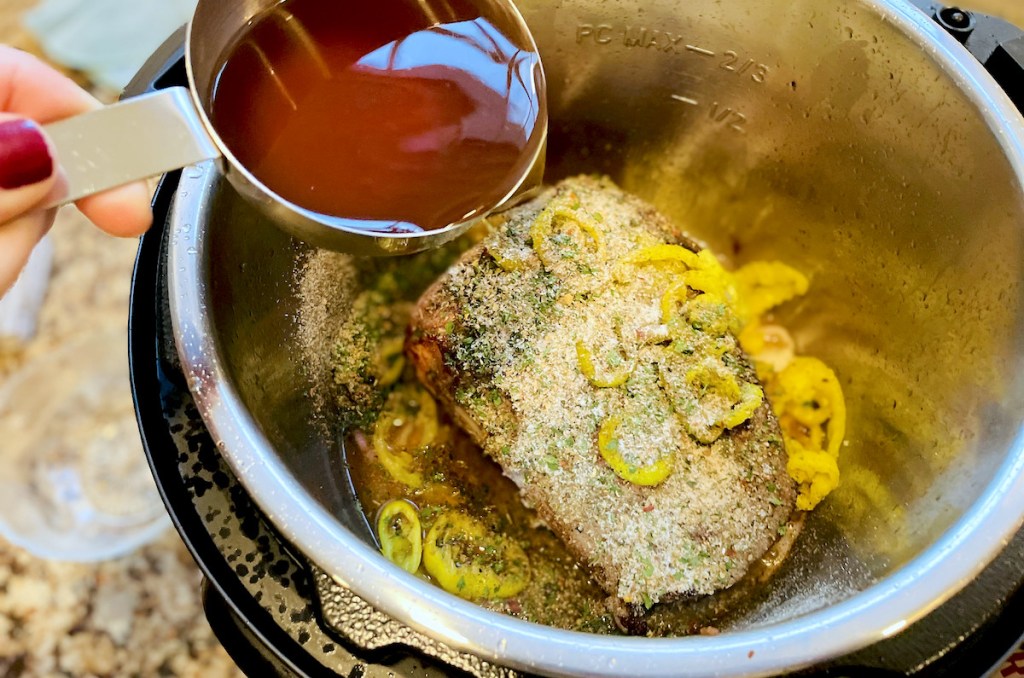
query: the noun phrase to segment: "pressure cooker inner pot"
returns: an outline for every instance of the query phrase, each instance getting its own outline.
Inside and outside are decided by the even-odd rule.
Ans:
[[[804,0],[782,3],[709,0],[659,0],[602,2],[522,0],[518,3],[541,48],[550,88],[549,183],[579,173],[603,173],[653,204],[690,234],[737,265],[757,259],[780,259],[810,276],[810,293],[785,308],[781,323],[792,329],[800,352],[823,358],[839,375],[848,405],[847,443],[840,452],[841,485],[812,515],[787,565],[733,623],[738,628],[786,619],[842,600],[891,574],[940,539],[982,498],[1013,450],[1024,410],[1020,362],[1022,231],[1024,220],[1021,186],[993,125],[966,90],[976,85],[946,71],[928,42],[946,39],[920,22],[927,39],[910,36],[880,2]],[[314,311],[325,316],[346,311],[328,287],[314,310],[299,299],[307,247],[289,239],[219,182],[210,192],[199,228],[205,241],[206,303],[223,366],[251,418],[296,483],[347,528],[372,545],[370,527],[355,504],[340,442],[323,427],[312,392],[330,387],[331,336],[322,337],[320,361],[310,359],[301,321]]]

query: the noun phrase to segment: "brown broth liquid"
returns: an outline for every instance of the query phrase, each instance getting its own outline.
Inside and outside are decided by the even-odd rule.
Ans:
[[[371,442],[373,428],[351,432],[343,446],[351,478],[367,520],[374,526],[381,506],[395,499],[406,499],[417,508],[424,537],[437,514],[450,508],[464,512],[487,525],[492,532],[513,539],[523,547],[529,558],[530,582],[519,594],[509,599],[475,600],[480,606],[518,618],[558,628],[600,634],[620,634],[623,622],[630,627],[630,633],[661,637],[691,635],[713,624],[725,622],[765,594],[764,583],[773,569],[773,550],[752,566],[746,578],[734,586],[715,595],[662,603],[634,621],[615,620],[617,614],[608,594],[599,587],[558,538],[541,523],[535,512],[522,505],[516,485],[442,412],[438,439],[429,447],[415,452],[414,468],[427,480],[423,486],[413,490],[395,479],[378,459]],[[408,367],[401,383],[416,385],[414,376]],[[433,581],[421,565],[418,576]]]
[[[481,213],[513,190],[542,142],[544,127],[543,77],[538,56],[499,31],[508,19],[485,16],[475,0],[389,0],[385,2],[344,2],[316,0],[287,0],[255,19],[227,55],[212,92],[212,120],[230,152],[267,187],[288,201],[313,212],[353,220],[368,230],[403,231],[434,230]]]

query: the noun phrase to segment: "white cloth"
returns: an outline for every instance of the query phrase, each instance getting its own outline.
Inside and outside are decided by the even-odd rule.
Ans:
[[[189,20],[198,0],[44,0],[39,6],[25,15],[24,24],[40,43],[47,57],[65,66],[86,72],[95,83],[116,90],[122,90],[151,54],[178,28]]]

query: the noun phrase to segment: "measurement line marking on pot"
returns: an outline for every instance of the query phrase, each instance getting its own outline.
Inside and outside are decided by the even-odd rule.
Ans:
[[[767,64],[742,54],[742,50],[732,49],[717,51],[686,42],[684,34],[641,26],[627,26],[619,28],[609,23],[581,23],[576,25],[575,34],[576,45],[588,42],[601,46],[620,44],[627,48],[654,49],[661,52],[680,55],[689,53],[715,60],[719,69],[741,76],[747,76],[753,83],[764,84],[771,70]]]
[[[708,108],[708,117],[712,122],[720,124],[740,134],[745,134],[749,119],[747,115],[729,106],[724,105],[717,101],[713,101]],[[694,98],[679,94],[673,94],[669,96],[674,101],[695,107],[701,107],[701,102]]]
[[[715,56],[715,52],[693,45],[688,44],[684,47],[689,51],[702,55],[711,57]]]
[[[671,98],[677,101],[687,104],[695,106],[699,106],[699,101],[691,98],[676,94],[672,94]]]

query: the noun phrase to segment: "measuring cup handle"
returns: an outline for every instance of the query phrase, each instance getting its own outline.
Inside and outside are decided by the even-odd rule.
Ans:
[[[62,197],[50,203],[47,207],[56,207],[108,189],[161,174],[219,156],[220,152],[201,121],[187,88],[173,87],[123,101],[98,110],[50,124],[44,128],[54,145],[58,161],[67,178],[67,191]]]

